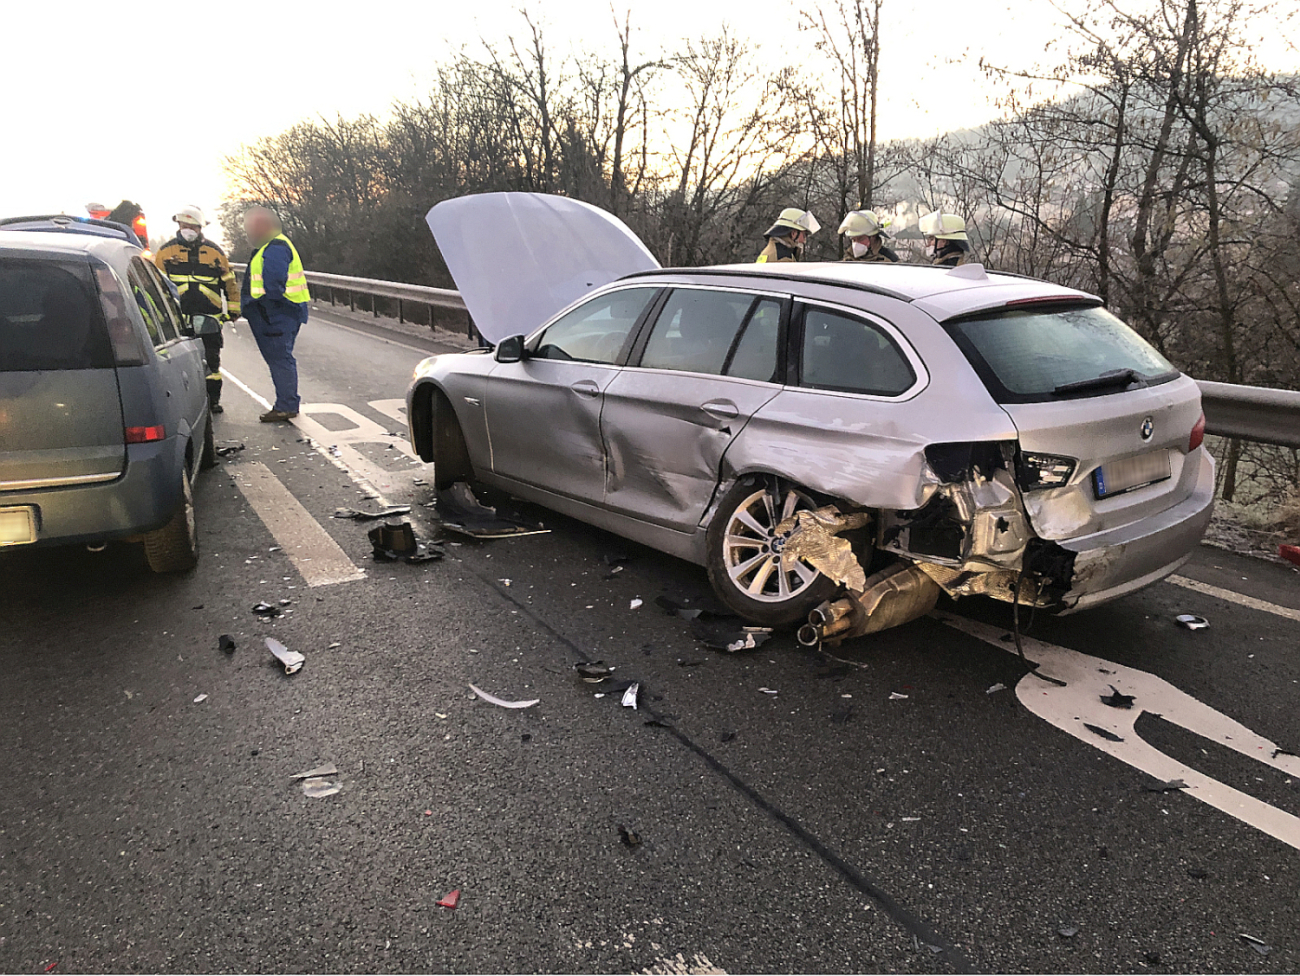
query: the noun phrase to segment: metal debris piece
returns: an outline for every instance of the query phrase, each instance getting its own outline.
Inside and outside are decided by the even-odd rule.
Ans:
[[[1109,685],[1113,694],[1100,696],[1101,702],[1111,707],[1122,709],[1131,709],[1135,700],[1135,696],[1122,694],[1116,689],[1114,685]]]
[[[756,648],[771,638],[772,628],[746,626],[739,617],[716,617],[711,615],[707,617],[698,616],[690,620],[690,627],[692,634],[696,639],[710,647],[731,652]]]
[[[608,678],[615,668],[604,664],[602,660],[590,662],[586,661],[575,664],[575,671],[584,682],[591,683],[599,683]]]
[[[1123,738],[1110,731],[1088,723],[1084,723],[1084,727],[1095,734],[1107,740],[1117,742],[1125,741]]]
[[[629,609],[634,610],[639,609],[643,604],[643,600],[639,598],[635,598],[630,601],[630,605]]]
[[[231,443],[215,448],[216,455],[220,457],[226,457],[231,456],[245,449],[245,443]]]
[[[765,687],[760,687],[758,690],[762,693],[772,696],[776,696],[779,692],[773,689]]]
[[[1079,927],[1074,925],[1061,925],[1057,931],[1059,935],[1065,938],[1072,938],[1079,933]]]
[[[481,690],[473,684],[469,684],[468,687],[478,697],[485,701],[498,706],[510,709],[521,709],[531,707],[539,703],[540,699],[521,701],[507,701],[492,695]]]
[[[642,842],[638,833],[622,824],[617,824],[617,830],[621,841],[626,847],[633,848],[639,846]]]
[[[441,899],[436,902],[438,906],[450,909],[457,908],[461,893],[460,888],[452,891]]]
[[[283,612],[280,607],[267,603],[263,601],[256,604],[252,607],[252,612],[260,617],[267,618],[272,618],[279,617]]]
[[[797,635],[801,645],[814,646],[824,641],[835,645],[846,639],[865,635],[898,626],[923,616],[933,610],[942,592],[938,584],[919,566],[896,564],[880,571],[865,580],[864,590],[838,600],[825,602],[810,612],[807,624],[800,628]]]
[[[888,700],[904,700],[909,698],[908,695],[896,692],[891,692]]]
[[[336,765],[332,763],[327,763],[322,765],[300,773],[294,774],[289,778],[292,780],[298,780],[327,777],[338,775],[339,771]]]
[[[323,798],[339,793],[342,789],[340,782],[321,777],[307,778],[301,780],[301,790],[304,796],[311,798]]]
[[[774,531],[776,539],[781,541],[780,557],[782,569],[791,570],[800,561],[807,563],[829,578],[847,586],[851,591],[860,592],[866,589],[866,574],[854,553],[850,541],[838,537],[841,532],[865,527],[871,520],[870,515],[864,512],[843,514],[834,506],[825,506],[814,511],[804,510],[797,512],[777,525]]]
[[[223,634],[219,636],[218,646],[220,650],[227,654],[232,654],[236,649],[236,643],[230,634]]]
[[[378,553],[383,552],[398,556],[413,555],[419,550],[412,525],[406,520],[399,521],[391,520],[370,530],[368,535],[376,554],[377,561],[392,561],[379,559]]]
[[[1181,778],[1168,781],[1161,781],[1151,786],[1147,786],[1147,791],[1158,793],[1168,793],[1188,789],[1189,787]]]
[[[283,664],[286,675],[291,675],[300,670],[305,662],[305,657],[299,652],[288,650],[286,646],[277,640],[269,637],[265,639],[266,648]]]
[[[1207,619],[1198,615],[1188,614],[1182,614],[1175,617],[1176,622],[1185,629],[1194,631],[1209,628],[1209,623]]]
[[[633,682],[624,692],[621,701],[622,707],[629,707],[635,710],[638,710],[638,701],[639,683]]]
[[[989,695],[999,692],[1006,689],[1006,685],[1000,682],[992,685],[986,690],[986,694]]]
[[[209,696],[205,693],[201,693],[193,699],[193,703],[200,703],[206,700]]]
[[[372,521],[410,514],[411,506],[393,506],[377,512],[365,512],[348,508],[338,508],[333,514],[332,518],[360,521]]]
[[[1253,949],[1262,956],[1268,956],[1272,951],[1272,947],[1262,940],[1246,933],[1240,933],[1239,938],[1247,943]]]
[[[442,525],[448,530],[475,538],[491,539],[538,534],[550,532],[540,524],[500,515],[495,508],[480,503],[467,483],[457,482],[447,489],[436,491],[436,510]]]

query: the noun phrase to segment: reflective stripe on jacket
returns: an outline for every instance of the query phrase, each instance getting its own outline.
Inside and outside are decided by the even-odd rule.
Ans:
[[[783,238],[769,237],[764,249],[757,258],[756,263],[796,262],[800,260],[800,248],[790,242],[790,238]]]
[[[154,257],[157,267],[176,287],[180,300],[182,311],[188,314],[205,314],[220,315],[223,311],[223,291],[225,298],[224,312],[232,319],[240,316],[240,294],[237,280],[223,251],[215,244],[201,237],[190,244],[177,236],[158,250]]]
[[[311,301],[304,269],[298,252],[288,237],[282,233],[277,235],[257,250],[251,258],[248,269],[250,295],[254,299],[259,299],[267,295],[263,276],[264,254],[267,246],[275,241],[283,242],[290,250],[291,258],[285,283],[283,296],[286,300],[299,304],[305,304]]]

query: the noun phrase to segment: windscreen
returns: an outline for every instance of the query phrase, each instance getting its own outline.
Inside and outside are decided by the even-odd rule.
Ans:
[[[1132,382],[1160,382],[1175,378],[1179,372],[1132,329],[1104,308],[1092,306],[1043,309],[1006,309],[948,323],[946,327],[999,403],[1032,402],[1118,393]]]
[[[113,367],[113,355],[88,264],[0,258],[0,372],[109,368]]]

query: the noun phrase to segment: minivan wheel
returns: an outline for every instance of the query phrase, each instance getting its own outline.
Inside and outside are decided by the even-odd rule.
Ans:
[[[722,602],[744,619],[763,626],[783,626],[804,620],[812,609],[836,593],[839,585],[802,560],[787,568],[781,566],[780,542],[775,535],[775,527],[797,511],[816,509],[816,502],[799,487],[783,483],[774,491],[768,484],[753,481],[734,484],[720,502],[707,534],[707,568],[712,586]]]
[[[182,468],[182,502],[169,522],[161,528],[145,535],[143,541],[146,558],[151,569],[157,573],[168,573],[183,572],[194,568],[198,560],[198,539],[191,484],[188,468]]]
[[[206,470],[215,467],[218,461],[215,445],[214,427],[211,412],[206,426],[200,462],[201,469]]]

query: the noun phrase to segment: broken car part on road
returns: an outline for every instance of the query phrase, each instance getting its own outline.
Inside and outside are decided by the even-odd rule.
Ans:
[[[301,653],[289,650],[284,644],[273,638],[265,638],[265,644],[268,649],[283,666],[286,675],[291,675],[300,670],[305,662],[305,657]]]
[[[548,533],[547,529],[539,523],[532,523],[499,514],[496,508],[482,504],[475,496],[470,486],[464,482],[457,482],[448,488],[437,492],[436,509],[442,528],[477,539],[495,539]]]
[[[517,701],[507,701],[484,691],[470,683],[469,688],[474,695],[487,702],[508,709],[523,709],[537,705],[541,699]]]

